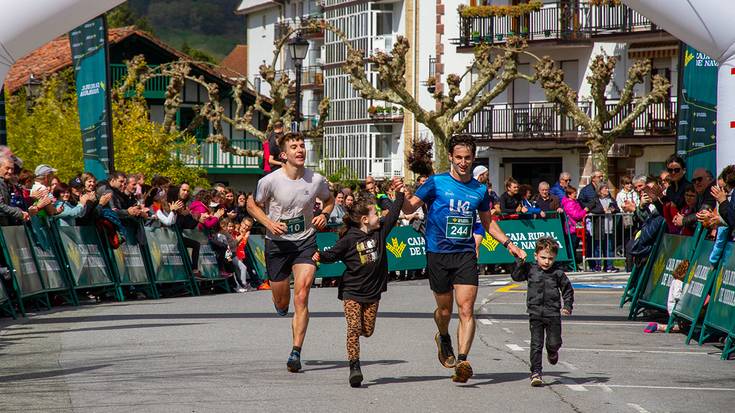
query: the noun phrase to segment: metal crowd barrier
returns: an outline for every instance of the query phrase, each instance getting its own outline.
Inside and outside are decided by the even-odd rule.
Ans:
[[[582,267],[593,271],[598,267],[602,270],[615,268],[615,261],[625,260],[625,245],[635,235],[635,226],[632,213],[615,213],[613,214],[587,214],[584,220],[584,228],[582,240]]]
[[[109,296],[119,301],[124,301],[126,291],[144,292],[148,298],[160,298],[162,291],[177,296],[182,294],[199,295],[199,283],[229,291],[229,280],[220,275],[214,253],[205,234],[198,230],[185,230],[183,234],[178,228],[152,225],[156,221],[130,220],[125,221],[127,240],[115,250],[96,226],[67,226],[54,219],[41,219],[34,217],[31,221],[22,225],[0,227],[0,257],[7,271],[8,282],[4,286],[0,282],[0,312],[14,317],[16,304],[19,313],[24,316],[27,308],[50,309],[52,303],[79,304],[79,295]],[[198,270],[202,277],[194,278],[189,249],[185,245],[183,236],[200,243]]]

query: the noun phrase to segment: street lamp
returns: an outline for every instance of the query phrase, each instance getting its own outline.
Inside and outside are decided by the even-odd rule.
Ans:
[[[25,86],[26,96],[26,101],[28,109],[32,108],[33,103],[38,96],[40,96],[42,81],[38,78],[32,73],[31,73]]]
[[[296,36],[290,40],[288,44],[290,49],[292,59],[295,67],[296,73],[295,87],[296,89],[296,131],[299,131],[301,119],[301,79],[302,63],[306,56],[309,46],[309,42],[302,37],[301,32],[298,32]]]

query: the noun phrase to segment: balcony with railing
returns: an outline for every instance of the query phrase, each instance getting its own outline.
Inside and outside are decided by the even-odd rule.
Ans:
[[[157,76],[146,81],[143,96],[148,99],[164,99],[166,90],[170,80],[169,76]],[[112,85],[116,85],[124,81],[127,76],[128,70],[126,64],[110,64],[110,73]],[[130,97],[135,93],[131,90],[127,92],[127,96]]]
[[[451,43],[461,47],[473,47],[481,43],[492,44],[505,43],[510,36],[520,36],[529,41],[582,41],[596,36],[616,34],[635,33],[660,30],[649,19],[627,6],[592,5],[585,1],[581,1],[575,4],[568,2],[545,3],[541,9],[524,16],[459,17],[459,38],[450,39]]]
[[[219,144],[200,141],[200,152],[199,156],[181,156],[180,159],[188,166],[205,168],[209,174],[262,174],[262,157],[244,157],[222,152]],[[262,143],[259,139],[253,138],[247,139],[232,139],[230,144],[234,147],[255,150],[262,150]]]
[[[404,117],[404,111],[403,107],[389,102],[375,101],[367,108],[367,114],[370,119],[374,121],[385,122],[402,122]]]
[[[304,89],[308,89],[323,90],[324,76],[322,66],[308,66],[301,69],[301,87]],[[280,78],[282,76],[286,76],[290,79],[295,80],[296,72],[294,68],[288,68],[290,69],[276,71],[276,78]],[[295,83],[290,88],[290,93],[295,93]]]
[[[506,140],[513,139],[528,140],[551,139],[575,141],[585,139],[585,134],[571,118],[560,113],[556,104],[545,102],[535,102],[533,103],[513,103],[489,105],[474,115],[465,132],[485,140]],[[676,128],[676,98],[672,97],[670,101],[650,105],[621,137],[644,136],[674,136]],[[604,130],[609,131],[621,122],[632,110],[634,105],[630,104],[604,125]],[[580,102],[579,107],[588,114],[594,114],[595,107],[588,102]],[[611,100],[606,103],[609,111],[618,103]],[[461,118],[467,113],[463,112]]]

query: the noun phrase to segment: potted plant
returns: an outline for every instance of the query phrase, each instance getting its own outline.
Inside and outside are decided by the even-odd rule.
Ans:
[[[473,31],[471,35],[472,41],[476,43],[479,43],[480,41],[480,35],[479,31]]]
[[[372,105],[370,106],[369,106],[367,110],[368,114],[370,117],[374,117],[377,115],[378,109],[376,106]]]

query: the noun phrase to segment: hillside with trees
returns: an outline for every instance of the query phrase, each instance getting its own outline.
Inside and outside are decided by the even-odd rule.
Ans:
[[[228,54],[235,45],[244,42],[244,17],[233,14],[241,0],[130,0],[108,13],[108,20],[111,27],[134,25],[151,32],[168,44],[181,50],[186,48],[190,54],[197,54],[197,58],[205,60],[207,54],[218,61]],[[203,52],[203,56],[195,52]]]

